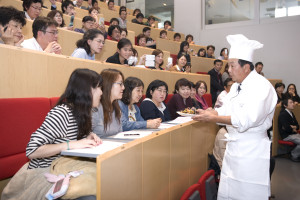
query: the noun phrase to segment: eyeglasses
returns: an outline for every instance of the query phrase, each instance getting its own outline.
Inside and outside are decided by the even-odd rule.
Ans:
[[[46,32],[52,34],[53,36],[58,35],[59,31],[58,33],[58,30],[54,31],[48,31],[44,30],[43,32],[45,33]]]
[[[121,87],[125,85],[124,84],[123,82],[114,82],[114,84],[117,84],[121,86]]]
[[[42,7],[40,7],[30,6],[34,9],[40,11],[42,10]]]

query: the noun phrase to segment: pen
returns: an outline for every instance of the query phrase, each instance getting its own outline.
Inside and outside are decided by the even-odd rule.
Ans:
[[[139,136],[141,134],[124,134],[124,136]]]

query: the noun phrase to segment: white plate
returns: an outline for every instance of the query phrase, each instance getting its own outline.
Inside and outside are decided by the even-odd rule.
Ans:
[[[189,117],[195,116],[197,114],[193,114],[183,113],[179,111],[177,111],[177,115],[178,114],[182,116]]]

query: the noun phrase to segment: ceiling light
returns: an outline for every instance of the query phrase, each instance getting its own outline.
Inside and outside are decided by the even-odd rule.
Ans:
[[[163,6],[167,6],[167,4],[165,3],[163,3]]]

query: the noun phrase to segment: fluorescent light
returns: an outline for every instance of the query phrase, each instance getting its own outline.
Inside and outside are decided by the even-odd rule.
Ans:
[[[165,3],[163,3],[163,6],[167,6],[167,4]]]

